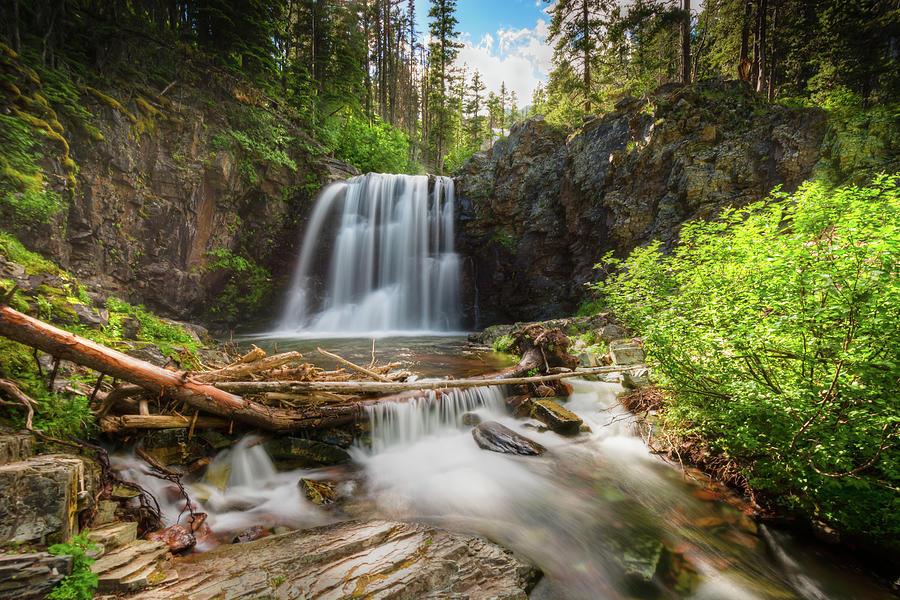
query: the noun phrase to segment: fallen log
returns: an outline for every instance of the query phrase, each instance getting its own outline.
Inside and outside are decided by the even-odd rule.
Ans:
[[[391,380],[381,375],[370,370],[355,364],[333,353],[326,351],[321,348],[317,348],[317,351],[324,356],[332,359],[341,364],[365,375],[377,381],[386,382],[390,382]]]
[[[57,358],[69,360],[97,371],[140,386],[159,395],[168,394],[196,409],[270,431],[294,431],[299,428],[296,415],[241,398],[223,390],[191,380],[187,374],[170,371],[111,349],[23,314],[5,305],[0,304],[0,335],[43,351]]]
[[[359,381],[341,382],[333,381],[311,382],[284,381],[216,382],[212,384],[219,389],[239,393],[281,392],[286,393],[330,392],[335,393],[365,393],[388,394],[410,391],[482,387],[502,385],[513,385],[539,383],[574,377],[629,371],[642,365],[631,365],[615,367],[601,367],[580,371],[572,371],[548,375],[528,377],[502,377],[404,382],[363,382]]]
[[[229,429],[233,422],[219,417],[198,417],[195,422],[193,418],[175,415],[123,415],[119,416],[108,416],[100,419],[99,424],[102,430],[109,433],[121,431],[127,429],[167,429],[172,428],[187,429],[193,426],[199,429]]]

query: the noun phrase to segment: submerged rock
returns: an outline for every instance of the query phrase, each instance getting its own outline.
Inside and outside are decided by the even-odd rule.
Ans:
[[[196,554],[173,562],[178,577],[151,590],[130,597],[143,600],[170,600],[185,598],[218,598],[222,600],[252,599],[266,597],[291,598],[329,598],[335,600],[355,598],[390,598],[394,600],[419,600],[425,598],[448,598],[524,600],[539,577],[538,571],[509,552],[481,538],[454,533],[420,524],[372,520],[347,522],[275,536],[241,545],[222,546],[204,554]]]
[[[309,501],[315,504],[333,504],[337,499],[337,492],[333,483],[325,481],[320,481],[303,478],[297,483],[301,490]]]
[[[264,445],[265,449],[279,470],[290,470],[330,465],[350,461],[350,456],[342,447],[318,441],[303,438],[289,437],[279,437],[267,441]]]
[[[482,422],[472,430],[473,437],[480,448],[494,452],[523,455],[540,455],[545,452],[545,448],[539,444],[494,421]]]
[[[249,527],[239,533],[233,538],[232,543],[237,544],[258,540],[271,535],[270,531],[265,527],[261,525],[255,525],[250,527]]]
[[[578,433],[583,422],[579,417],[552,400],[537,400],[532,403],[531,416],[545,424],[553,431],[562,435],[574,435]]]

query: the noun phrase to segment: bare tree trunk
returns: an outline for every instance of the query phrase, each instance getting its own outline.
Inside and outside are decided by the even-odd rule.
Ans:
[[[767,65],[766,58],[766,39],[767,17],[767,0],[759,0],[757,18],[758,36],[758,55],[757,62],[758,72],[756,78],[756,90],[760,93],[766,93],[766,80],[767,82],[766,69]]]
[[[13,7],[13,45],[16,53],[21,53],[21,48],[19,24],[19,0],[14,0]]]
[[[691,66],[690,43],[690,0],[682,0],[682,9],[686,12],[680,25],[681,41],[681,79],[683,84],[687,84],[691,83]]]
[[[770,64],[767,83],[768,91],[767,98],[769,102],[773,101],[777,74],[777,57],[776,52],[777,48],[778,34],[779,2],[776,0],[773,2],[774,6],[772,29],[772,43],[770,51]]]
[[[584,39],[584,74],[583,78],[585,90],[585,100],[584,109],[585,113],[590,113],[591,107],[590,97],[591,91],[590,47],[589,38],[590,33],[588,4],[587,0],[582,0],[583,35]]]

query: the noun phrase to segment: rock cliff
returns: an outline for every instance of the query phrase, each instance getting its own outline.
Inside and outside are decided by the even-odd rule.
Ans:
[[[489,150],[476,154],[455,173],[461,216],[458,249],[465,257],[464,305],[472,307],[468,322],[479,327],[495,323],[543,319],[571,314],[586,296],[583,283],[599,278],[593,267],[608,251],[622,257],[635,247],[657,238],[671,245],[685,220],[713,217],[720,209],[760,200],[776,186],[791,192],[812,175],[840,181],[858,181],[877,170],[898,168],[899,131],[876,118],[831,119],[819,109],[794,109],[766,102],[740,82],[711,81],[689,86],[664,86],[648,97],[622,99],[611,113],[590,118],[570,136],[537,117],[518,124]]]
[[[249,309],[277,309],[281,299],[277,289],[293,269],[294,251],[313,197],[324,182],[354,174],[355,168],[327,158],[317,144],[248,83],[212,67],[197,63],[163,93],[133,81],[107,80],[107,86],[69,88],[71,101],[78,109],[66,111],[55,102],[52,122],[69,149],[64,160],[45,149],[53,140],[41,142],[41,166],[45,188],[65,199],[62,210],[43,223],[27,220],[5,224],[27,245],[78,276],[87,286],[149,307],[170,317],[218,319],[232,324],[246,316],[231,310],[216,311],[218,298],[229,283],[252,284],[260,295]],[[7,48],[1,71],[13,85],[0,90],[0,111],[40,127],[42,122],[26,112],[44,95],[53,98],[55,82],[44,81]]]

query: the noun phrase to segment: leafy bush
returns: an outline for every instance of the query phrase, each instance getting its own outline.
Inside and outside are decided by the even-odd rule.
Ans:
[[[82,533],[75,536],[68,543],[51,545],[48,550],[52,555],[73,555],[73,571],[51,590],[46,597],[49,600],[91,600],[98,585],[98,576],[91,572],[90,566],[94,563],[93,559],[87,557],[86,552],[90,550],[96,550],[96,545]]]
[[[499,338],[494,341],[492,345],[492,349],[496,352],[507,353],[507,354],[512,353],[512,345],[514,341],[513,337],[509,334],[505,334]]]
[[[336,135],[332,129],[328,135],[333,139],[335,156],[355,166],[363,172],[404,173],[409,171],[409,137],[398,129],[378,119],[372,124],[351,114],[345,117],[343,124]]]
[[[277,117],[263,109],[250,106],[242,106],[238,109],[231,111],[228,116],[229,123],[231,127],[212,136],[212,146],[217,149],[233,148],[240,152],[247,162],[240,165],[241,170],[251,183],[257,183],[258,176],[255,170],[255,165],[267,163],[297,171],[297,166],[294,160],[289,157],[287,150],[295,140],[288,134],[287,128]]]
[[[619,271],[597,286],[613,309],[642,334],[663,383],[675,393],[666,420],[678,432],[702,436],[719,452],[740,464],[751,486],[772,504],[800,512],[897,548],[900,537],[900,414],[896,397],[900,366],[900,176],[878,176],[867,188],[847,187],[831,190],[820,184],[805,184],[792,198],[776,192],[769,199],[741,210],[727,209],[716,222],[693,222],[683,227],[680,242],[670,255],[663,254],[659,242],[634,251]],[[602,267],[617,264],[609,258]]]

